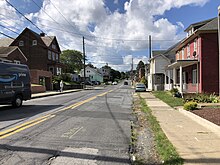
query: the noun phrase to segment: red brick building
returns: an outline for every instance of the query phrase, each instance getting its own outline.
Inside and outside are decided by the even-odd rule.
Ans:
[[[185,93],[196,93],[194,92],[203,93],[218,93],[219,91],[218,86],[219,88],[219,64],[218,33],[218,18],[214,18],[208,20],[192,24],[185,30],[187,33],[187,37],[177,46],[176,50],[176,62],[175,62],[168,66],[168,69],[172,69],[173,73],[174,87],[179,88],[180,92]]]
[[[31,79],[32,83],[36,84],[40,84],[45,86],[47,90],[51,90],[52,88],[52,75],[58,75],[61,73],[61,69],[64,65],[60,63],[60,55],[61,51],[57,40],[56,37],[52,36],[45,36],[45,34],[38,34],[31,30],[27,28],[25,28],[21,34],[9,45],[12,46],[18,46],[19,48],[23,53],[27,59],[27,65],[29,66],[31,73]]]

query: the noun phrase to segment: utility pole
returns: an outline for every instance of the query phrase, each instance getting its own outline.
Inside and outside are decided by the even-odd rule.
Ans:
[[[133,57],[132,57],[131,70],[131,82],[133,86],[133,78],[134,80],[133,71]]]
[[[85,52],[85,46],[84,35],[83,38],[83,59],[84,73],[84,78],[83,79],[84,83],[83,87],[85,90],[86,84],[86,73],[85,60],[86,59]]]
[[[219,50],[219,83],[218,81],[219,85],[219,97],[220,95],[220,5],[218,8],[218,34],[219,48],[218,52]]]
[[[151,57],[151,53],[152,51],[151,48],[152,50],[151,45],[151,35],[149,35],[149,60]]]
[[[152,47],[151,35],[149,35],[149,59],[153,58],[152,57],[152,48],[151,45]],[[153,75],[151,69],[152,69],[150,66],[149,70],[150,68],[150,83],[152,83],[147,86],[150,86],[151,90],[153,90],[153,83],[154,79],[153,81]]]

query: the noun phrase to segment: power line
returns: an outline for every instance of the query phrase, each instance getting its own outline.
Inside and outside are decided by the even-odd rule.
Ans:
[[[22,13],[14,6],[7,0],[4,0],[12,7],[20,14],[33,25],[39,30],[43,33],[44,33],[40,28],[29,19]]]
[[[0,33],[1,34],[9,38],[14,39],[14,38],[8,35],[1,32]]]
[[[66,18],[58,9],[52,2],[53,1],[49,0],[50,2],[53,6],[65,20],[71,27],[75,28]],[[77,34],[83,36],[85,35],[79,34]]]
[[[13,30],[11,30],[11,29],[4,26],[0,24],[0,26],[10,31],[19,35],[19,33]]]

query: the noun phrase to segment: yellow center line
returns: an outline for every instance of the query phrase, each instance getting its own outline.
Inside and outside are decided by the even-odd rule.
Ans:
[[[40,118],[30,121],[15,127],[4,131],[0,132],[0,139],[2,139],[14,134],[19,132],[23,130],[33,126],[49,119],[55,117],[55,115],[48,115],[44,116]]]
[[[99,96],[103,96],[107,94],[108,93],[112,92],[114,90],[110,90],[110,91],[97,95],[83,101],[81,101],[79,102],[64,108],[54,112],[50,113],[46,115],[30,121],[26,122],[22,124],[6,130],[1,132],[0,133],[0,139],[3,139],[14,134],[26,129],[43,122],[56,116],[55,114],[59,112],[71,109],[73,109],[83,104],[91,101],[95,99]]]

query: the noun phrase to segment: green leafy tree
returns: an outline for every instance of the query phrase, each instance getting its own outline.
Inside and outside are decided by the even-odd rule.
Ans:
[[[111,78],[111,80],[114,81],[117,79],[117,80],[121,78],[121,73],[120,72],[113,69],[112,68],[110,72]]]
[[[75,71],[79,72],[83,67],[83,55],[80,51],[74,50],[66,50],[62,51],[60,58],[61,58],[61,62],[67,66],[66,68],[66,72],[69,73],[74,73]]]

